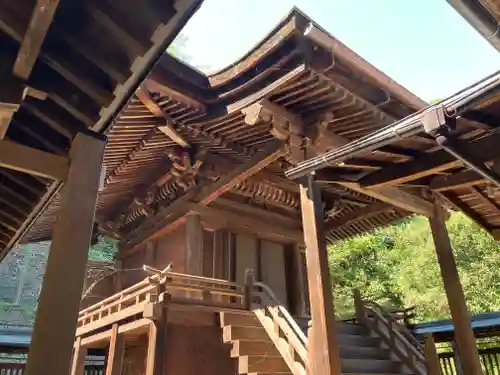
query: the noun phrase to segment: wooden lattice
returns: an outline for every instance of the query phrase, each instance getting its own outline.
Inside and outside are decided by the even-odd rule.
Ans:
[[[214,277],[214,233],[209,231],[204,231],[203,238],[203,245],[202,268],[202,272],[203,276],[210,277]]]

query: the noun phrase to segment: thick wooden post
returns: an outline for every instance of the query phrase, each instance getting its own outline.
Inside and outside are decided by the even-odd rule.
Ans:
[[[106,371],[105,375],[121,375],[122,371],[123,359],[124,355],[125,343],[123,336],[118,334],[118,324],[114,323],[112,327],[110,342],[108,353]]]
[[[429,219],[445,290],[455,330],[455,337],[463,368],[465,374],[470,375],[481,375],[482,372],[473,330],[470,323],[470,315],[467,308],[463,291],[457,270],[452,248],[446,227],[445,218],[445,213],[439,204],[435,202],[433,214]]]
[[[300,191],[303,227],[306,249],[307,268],[313,336],[312,334],[312,346],[317,349],[309,352],[310,367],[316,375],[337,375],[341,373],[338,344],[336,334],[332,292],[328,264],[326,243],[323,231],[323,221],[321,205],[321,196],[312,176],[308,176],[307,181],[300,184]]]
[[[430,375],[441,375],[439,359],[436,349],[435,342],[432,333],[425,333],[424,336],[424,357],[425,355],[427,374]]]
[[[81,337],[78,337],[76,341],[73,356],[71,368],[70,375],[84,375],[84,371],[85,363],[87,352],[87,348],[81,346]]]
[[[186,227],[186,260],[185,273],[193,275],[202,275],[202,261],[203,239],[203,229],[201,225],[200,214],[191,214],[187,216]]]
[[[78,133],[74,140],[70,152],[71,165],[66,183],[61,193],[61,205],[53,231],[51,247],[44,277],[27,364],[26,375],[67,375],[69,371],[79,309],[93,225],[96,200],[101,172],[101,166],[105,140]],[[51,360],[56,352],[58,360]]]
[[[354,301],[355,313],[355,317],[358,324],[364,324],[364,309],[363,302],[360,290],[356,288],[353,292]]]

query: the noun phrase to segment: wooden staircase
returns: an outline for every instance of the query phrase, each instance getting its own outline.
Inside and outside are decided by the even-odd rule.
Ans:
[[[232,345],[231,356],[238,360],[238,370],[240,374],[293,374],[290,368],[256,314],[248,311],[239,312],[220,312],[220,322],[222,329],[224,342]],[[369,331],[364,325],[340,323],[337,326],[340,346],[340,353],[342,373],[347,375],[370,374],[380,375],[385,374],[411,374],[400,361],[396,359],[388,348],[384,347],[381,338],[370,336]],[[299,368],[299,373],[306,374],[305,368],[296,365],[295,369]]]

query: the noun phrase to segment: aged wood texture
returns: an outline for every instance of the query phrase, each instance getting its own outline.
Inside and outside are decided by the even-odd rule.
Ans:
[[[392,187],[376,188],[363,188],[357,183],[343,182],[339,184],[353,190],[367,195],[405,210],[429,217],[433,214],[432,203],[422,198],[404,191],[400,189]]]
[[[45,374],[66,375],[70,366],[71,357],[86,265],[94,221],[94,213],[100,177],[102,157],[104,148],[103,140],[79,133],[73,142],[70,152],[71,164],[66,184],[62,193],[60,209],[53,233],[51,246],[42,287],[26,371],[27,375],[40,375]],[[58,354],[57,362],[48,360],[55,350]]]
[[[59,0],[37,0],[31,18],[28,28],[25,34],[18,53],[13,69],[14,74],[23,79],[28,79],[31,72],[40,53],[41,48],[54,16],[59,4]]]
[[[186,227],[186,262],[185,269],[187,274],[202,276],[202,262],[203,240],[203,229],[201,225],[201,219],[199,214],[190,214],[187,216]]]
[[[341,371],[338,345],[335,326],[335,317],[333,307],[333,299],[328,264],[326,244],[322,226],[323,220],[321,209],[321,196],[312,176],[308,176],[308,180],[300,185],[300,191],[302,212],[304,235],[306,247],[307,265],[313,335],[310,340],[312,348],[322,348],[315,350],[309,350],[309,361],[312,367],[318,374],[333,375],[340,375]]]
[[[446,227],[445,216],[443,208],[437,202],[434,206],[434,215],[429,219],[441,273],[455,330],[455,337],[465,374],[480,375],[482,372],[475,340],[474,333],[471,326],[470,315],[466,303],[464,294],[458,273],[452,247],[450,241]]]
[[[125,341],[123,335],[119,335],[118,330],[118,323],[114,323],[112,327],[110,341],[107,358],[106,369],[105,375],[122,375],[122,370],[123,361],[125,346]],[[80,339],[80,337],[77,338]]]
[[[79,336],[76,340],[74,347],[72,362],[71,366],[70,375],[84,375],[84,369],[85,361],[87,353],[87,348],[82,346],[82,340]]]
[[[16,143],[6,140],[0,140],[0,167],[7,168],[41,177],[64,181],[67,176],[69,168],[69,162],[68,158],[42,151]]]

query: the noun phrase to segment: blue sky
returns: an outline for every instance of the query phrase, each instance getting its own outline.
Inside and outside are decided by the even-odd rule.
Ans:
[[[486,41],[444,0],[206,0],[182,32],[187,37],[186,52],[190,57],[192,65],[208,67],[212,70],[218,70],[233,62],[244,54],[268,33],[295,5],[330,33],[371,63],[411,91],[426,100],[445,97],[500,69],[500,54]]]

